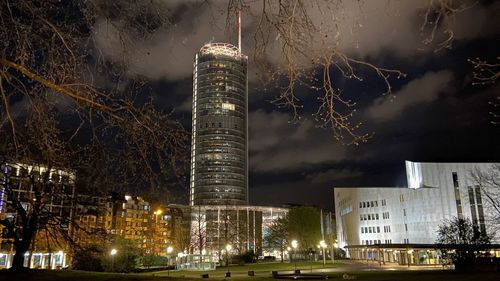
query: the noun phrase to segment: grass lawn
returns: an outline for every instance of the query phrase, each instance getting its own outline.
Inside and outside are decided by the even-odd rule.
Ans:
[[[31,271],[16,273],[5,271],[0,271],[0,281],[6,280],[11,281],[61,281],[65,280],[72,281],[156,281],[162,280],[175,281],[203,281],[200,277],[203,272],[199,271],[174,271],[168,272],[164,271],[151,273],[130,274],[110,273],[88,272],[80,271],[65,270],[61,271]],[[358,280],[391,281],[403,280],[406,281],[444,281],[448,280],[461,281],[496,281],[500,280],[500,273],[491,272],[458,273],[450,270],[416,270],[394,271],[366,271],[350,272],[350,269],[344,264],[340,262],[334,265],[330,264],[329,267],[338,267],[342,268],[346,266],[346,272]],[[286,263],[260,263],[241,266],[234,266],[230,267],[233,277],[225,280],[240,281],[278,281],[281,279],[272,279],[270,272],[274,270],[281,271],[294,269],[294,264]],[[224,280],[224,273],[227,268],[220,268],[214,271],[209,271],[210,277],[209,281],[219,281]],[[309,268],[323,268],[322,263],[298,263],[297,265],[303,272],[307,273]],[[342,275],[344,271],[336,273],[328,273],[330,280],[343,280]],[[247,271],[253,270],[257,273],[261,273],[253,277],[246,276]]]

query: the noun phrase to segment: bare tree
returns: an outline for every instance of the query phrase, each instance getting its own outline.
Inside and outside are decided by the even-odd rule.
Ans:
[[[494,164],[489,171],[482,171],[477,169],[472,171],[470,175],[475,185],[480,187],[480,190],[482,194],[484,208],[485,210],[485,219],[490,227],[488,230],[489,236],[494,237],[495,233],[499,231],[500,223],[500,164]]]
[[[473,66],[473,73],[474,85],[482,85],[482,86],[494,84],[500,76],[500,57],[497,57],[495,62],[493,62],[478,58],[473,59],[469,59],[469,61]],[[497,96],[496,99],[489,102],[492,107],[492,109],[489,113],[492,119],[491,122],[493,124],[500,124],[500,114],[499,110],[500,106],[500,96]]]
[[[453,30],[457,15],[471,8],[476,5],[479,1],[455,0],[428,0],[426,9],[423,15],[423,20],[420,31],[423,38],[423,43],[427,45],[435,44],[434,52],[438,52],[444,49],[451,49],[455,38],[454,30]],[[473,85],[478,85],[487,86],[495,83],[500,76],[500,57],[496,56],[496,60],[477,57],[468,59],[472,65]],[[488,113],[493,117],[491,123],[495,124],[499,124],[499,120],[500,116],[498,112],[500,105],[500,97],[497,96],[495,100],[489,102],[494,109]]]
[[[0,211],[2,215],[0,223],[5,229],[6,238],[12,238],[15,251],[12,268],[23,268],[24,255],[35,241],[35,236],[39,233],[45,236],[47,250],[51,252],[50,245],[59,244],[71,237],[72,219],[72,204],[74,197],[74,174],[66,172],[56,171],[51,167],[16,164],[2,162],[3,182],[1,188],[2,194],[0,198],[1,204]]]
[[[435,44],[434,52],[438,52],[444,49],[451,49],[455,38],[455,34],[453,28],[457,14],[461,13],[473,7],[478,2],[463,0],[426,0],[426,6],[423,13],[423,20],[420,28],[421,36],[424,38],[422,42],[426,45]]]
[[[281,256],[281,262],[284,262],[284,253],[289,236],[287,226],[287,222],[285,218],[279,218],[273,222],[269,228],[269,231],[264,238],[269,245],[270,249],[279,249]]]
[[[281,108],[288,108],[292,113],[294,123],[303,117],[302,107],[304,106],[298,93],[298,87],[310,88],[317,93],[318,106],[313,115],[319,127],[331,129],[336,140],[348,145],[352,144],[357,145],[367,141],[372,134],[359,132],[362,123],[353,121],[356,102],[343,96],[339,80],[344,79],[353,79],[360,82],[366,80],[361,71],[372,72],[386,86],[383,95],[393,98],[392,85],[393,80],[402,78],[406,75],[398,70],[381,67],[363,59],[354,57],[342,51],[340,47],[341,32],[338,22],[343,19],[335,16],[333,12],[341,10],[343,5],[342,1],[319,1],[285,0],[277,1],[261,0],[258,5],[239,0],[231,0],[228,5],[228,16],[227,25],[231,25],[235,21],[230,19],[239,9],[252,16],[256,25],[253,36],[254,41],[253,54],[253,59],[258,68],[263,81],[272,83],[279,87],[280,93],[272,102]],[[268,58],[268,53],[271,53],[276,41],[281,63],[273,65]],[[326,28],[323,21],[332,21],[329,25],[336,26],[333,30]],[[336,74],[340,75],[340,79],[336,78]],[[252,8],[256,6],[261,9]]]
[[[436,243],[440,245],[444,260],[450,260],[455,264],[455,268],[459,270],[472,261],[478,256],[480,252],[488,249],[488,244],[490,244],[490,237],[483,232],[481,232],[478,226],[473,224],[469,219],[462,219],[455,217],[444,221],[439,227],[437,233],[437,239]]]
[[[93,23],[103,10],[106,17],[119,16],[124,2],[114,3],[104,8],[93,1],[84,2],[72,1],[57,2],[51,1],[2,1],[0,3],[0,36],[3,40],[0,49],[0,92],[1,96],[0,151],[3,166],[11,163],[20,163],[52,169],[69,169],[77,172],[80,185],[94,193],[112,189],[138,190],[145,187],[158,191],[164,187],[167,179],[182,179],[188,136],[181,124],[173,119],[171,115],[156,109],[143,79],[127,79],[126,66],[113,63],[100,56],[91,39]],[[60,218],[45,211],[45,204],[52,194],[46,190],[54,185],[48,177],[36,179],[29,175],[27,183],[31,189],[30,198],[14,197],[15,186],[9,184],[10,175],[5,175],[6,181],[2,186],[8,199],[5,207],[14,210],[13,217],[6,218],[2,213],[1,223],[9,229],[14,237],[16,251],[13,268],[18,269],[23,267],[24,254],[29,248],[37,230],[45,230],[50,224],[62,226],[63,222],[51,222]],[[147,36],[155,24],[167,21],[155,15],[154,10],[149,10],[127,23]]]

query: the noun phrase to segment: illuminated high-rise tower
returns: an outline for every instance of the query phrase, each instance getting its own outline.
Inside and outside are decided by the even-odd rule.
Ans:
[[[247,108],[248,102],[247,91],[247,56],[243,55],[238,47],[225,43],[210,43],[203,46],[195,57],[193,77],[193,97],[192,136],[190,184],[190,205],[248,205],[248,143]]]

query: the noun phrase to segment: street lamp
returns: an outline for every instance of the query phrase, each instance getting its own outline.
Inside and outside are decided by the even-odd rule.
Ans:
[[[322,248],[323,260],[323,268],[326,264],[325,250],[327,246],[327,245],[325,241],[323,240],[321,240],[320,243],[320,247]]]
[[[167,274],[169,277],[170,265],[170,256],[174,249],[172,246],[168,246],[167,249]]]
[[[157,237],[158,231],[157,232],[158,226],[158,215],[159,217],[162,213],[162,211],[163,210],[159,209],[153,212],[154,216],[154,221],[153,230],[151,233],[151,241],[150,239],[151,246],[150,250],[152,251],[152,255],[155,256],[156,256],[157,253],[156,248],[157,248],[156,245],[157,240],[158,240],[162,241]],[[160,245],[160,249],[162,248]]]
[[[226,247],[226,262],[227,270],[226,277],[230,277],[231,275],[229,268],[229,252],[231,251],[232,247],[230,244],[227,244]]]
[[[114,257],[117,253],[117,250],[113,248],[114,249],[111,249],[110,253],[112,261],[112,271],[114,271]]]
[[[296,251],[296,250],[298,246],[298,241],[296,240],[292,240],[291,243],[291,245],[293,249],[293,252],[295,255]],[[297,270],[297,266],[296,259],[294,259],[294,265],[295,271]]]

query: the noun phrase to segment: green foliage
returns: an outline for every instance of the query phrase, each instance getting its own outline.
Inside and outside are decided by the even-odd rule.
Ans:
[[[102,266],[105,271],[122,272],[130,272],[137,268],[140,264],[140,252],[134,242],[120,237],[116,237],[113,241],[108,249],[104,253],[101,259]],[[116,249],[117,253],[113,256],[110,254],[112,249]]]
[[[104,252],[102,246],[96,245],[92,245],[84,247],[75,249],[73,253],[73,258],[72,267],[73,269],[89,271],[103,271],[103,268],[101,264],[101,259],[104,255]]]
[[[476,258],[480,249],[485,245],[490,244],[490,239],[487,234],[480,231],[478,225],[473,225],[469,219],[461,219],[456,217],[449,220],[445,220],[442,225],[439,226],[438,233],[437,243],[444,245],[452,245],[454,249],[450,249],[449,247],[442,247],[441,251],[443,259],[453,261],[457,267],[457,265],[466,264],[467,262]]]
[[[321,238],[320,210],[312,207],[295,207],[297,208],[292,208],[286,216],[277,220],[270,226],[269,231],[265,237],[265,241],[269,247],[279,249],[282,251],[289,245],[291,240],[297,240],[299,244],[297,251],[304,252],[315,250]]]
[[[286,223],[289,241],[296,239],[299,242],[298,251],[307,251],[316,249],[316,247],[321,239],[321,233],[320,212],[318,209],[311,207],[297,207],[291,209],[285,219]]]
[[[255,253],[254,251],[248,251],[240,255],[236,255],[232,257],[232,263],[235,264],[243,264],[254,263],[256,262],[258,257]]]
[[[168,263],[168,258],[164,256],[145,255],[140,257],[139,262],[142,266],[146,267],[157,266],[166,266]]]
[[[271,224],[264,238],[265,242],[269,248],[279,249],[282,250],[287,242],[288,235],[287,220],[286,218],[279,218]]]

